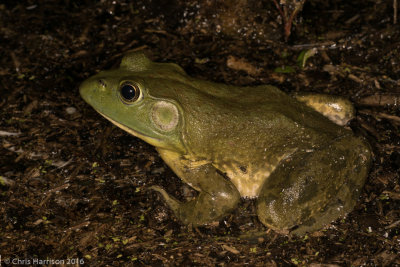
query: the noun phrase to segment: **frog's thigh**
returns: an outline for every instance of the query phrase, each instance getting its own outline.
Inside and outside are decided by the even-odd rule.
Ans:
[[[287,233],[289,231],[299,235],[317,230],[349,211],[354,207],[366,178],[370,162],[370,151],[368,146],[360,139],[352,137],[346,137],[323,149],[308,153],[299,153],[281,163],[263,185],[257,204],[257,212],[260,219],[264,224],[279,232]]]

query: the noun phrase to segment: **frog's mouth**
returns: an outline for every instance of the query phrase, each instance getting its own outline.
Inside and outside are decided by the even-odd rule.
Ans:
[[[157,147],[162,146],[160,140],[146,135],[139,132],[133,130],[125,125],[118,122],[112,119],[106,115],[101,112],[97,110],[98,113],[111,122],[118,127],[131,134],[132,135],[141,139],[148,143]]]

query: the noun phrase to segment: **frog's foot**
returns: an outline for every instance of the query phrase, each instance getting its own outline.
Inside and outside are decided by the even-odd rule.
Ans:
[[[298,153],[283,161],[270,176],[263,186],[257,204],[257,212],[260,219],[265,225],[281,233],[290,232],[299,235],[318,230],[339,217],[351,211],[358,199],[367,176],[371,158],[369,146],[361,139],[353,137],[345,137],[323,149],[312,152],[306,152]]]
[[[323,94],[309,93],[298,93],[293,95],[298,101],[303,103],[312,108],[326,117],[335,123],[342,126],[346,125],[349,121],[355,117],[355,110],[353,104],[347,99],[337,96]]]
[[[279,233],[284,235],[293,234],[301,236],[307,233],[311,233],[321,229],[328,225],[333,221],[351,211],[356,202],[347,200],[347,201],[343,198],[335,197],[332,201],[325,206],[325,208],[317,211],[313,214],[307,209],[302,211],[300,206],[295,214],[281,214],[274,212],[279,209],[278,205],[283,205],[279,200],[273,200],[269,203],[265,202],[260,202],[258,205],[258,210],[268,211],[268,214],[260,212],[259,215],[260,220],[267,226]]]
[[[237,205],[240,199],[240,195],[235,186],[230,181],[226,179],[214,169],[215,168],[208,164],[195,169],[196,171],[188,173],[185,178],[193,182],[200,191],[199,195],[193,200],[183,203],[170,196],[165,190],[157,186],[149,187],[151,189],[161,193],[168,206],[172,209],[176,217],[185,224],[191,224],[194,226],[202,225],[216,221],[222,218],[231,212]],[[191,175],[196,175],[196,178],[191,177]]]

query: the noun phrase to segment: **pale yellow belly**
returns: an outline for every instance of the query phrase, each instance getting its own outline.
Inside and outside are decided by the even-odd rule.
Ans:
[[[223,170],[238,190],[241,196],[247,198],[253,198],[258,196],[260,192],[261,188],[264,183],[264,181],[268,178],[275,168],[275,166],[266,164],[262,169],[257,168],[255,171],[250,165],[245,171],[238,166],[230,166],[222,165],[219,169]]]
[[[226,163],[214,164],[215,167],[220,170],[227,175],[238,190],[241,196],[245,198],[254,198],[258,196],[266,179],[268,179],[270,175],[280,163],[282,160],[286,159],[292,155],[297,149],[296,148],[289,151],[287,151],[282,155],[267,159],[266,155],[263,159],[266,161],[262,164],[250,164],[245,168],[238,163]]]

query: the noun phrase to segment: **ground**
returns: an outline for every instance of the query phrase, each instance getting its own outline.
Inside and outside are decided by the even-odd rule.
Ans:
[[[3,1],[0,6],[0,255],[2,264],[66,264],[96,266],[123,266],[132,265],[161,266],[177,265],[206,266],[222,265],[237,266],[272,266],[289,265],[312,266],[387,266],[400,265],[400,151],[400,28],[393,7],[394,1],[335,1],[309,0],[295,19],[289,37],[283,35],[282,17],[273,1],[233,0],[223,2],[203,0],[185,1],[103,1]],[[159,185],[183,201],[196,193],[181,182],[159,157],[154,148],[111,125],[79,97],[78,86],[83,80],[101,70],[117,67],[123,54],[131,50],[142,50],[154,60],[178,63],[193,77],[237,85],[274,84],[286,92],[309,91],[339,95],[349,98],[356,106],[357,118],[351,122],[352,130],[367,138],[374,150],[374,162],[359,202],[353,212],[324,229],[301,238],[277,234],[261,224],[256,216],[254,200],[242,200],[239,209],[219,222],[209,226],[194,228],[181,225],[158,195],[146,189],[152,185]]]

